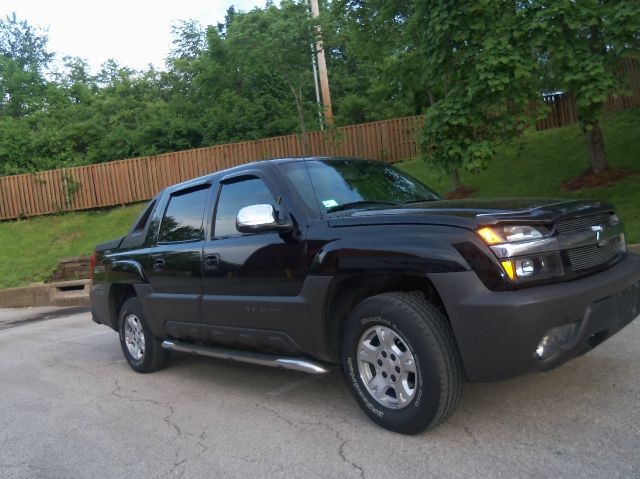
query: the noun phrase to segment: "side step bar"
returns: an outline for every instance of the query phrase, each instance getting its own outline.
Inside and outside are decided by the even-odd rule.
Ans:
[[[163,340],[162,347],[169,350],[196,354],[211,357],[236,361],[264,366],[303,372],[311,374],[323,374],[329,372],[329,368],[321,363],[306,359],[290,357],[282,357],[271,355],[251,352],[203,345],[196,345],[182,341],[172,340]]]

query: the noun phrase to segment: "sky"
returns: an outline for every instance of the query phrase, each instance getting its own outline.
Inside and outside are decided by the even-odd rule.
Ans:
[[[31,25],[46,29],[49,39],[49,51],[55,52],[58,60],[67,55],[80,57],[87,60],[93,73],[98,73],[101,64],[110,58],[116,59],[119,64],[140,70],[152,64],[158,68],[164,68],[164,60],[172,46],[171,27],[176,21],[194,19],[205,25],[214,25],[222,21],[229,6],[234,5],[236,10],[247,11],[257,6],[263,8],[267,0],[167,0],[163,1],[141,0],[110,0],[106,2],[91,0],[0,0],[0,14],[2,18],[15,12],[19,20],[26,20]]]

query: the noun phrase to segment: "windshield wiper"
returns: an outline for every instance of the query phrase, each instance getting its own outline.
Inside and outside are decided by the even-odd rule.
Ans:
[[[440,199],[435,197],[431,197],[429,198],[420,198],[413,200],[407,201],[401,204],[403,204],[404,205],[418,203],[426,202],[431,201],[437,201]]]
[[[389,201],[369,200],[361,200],[338,205],[327,208],[327,212],[330,213],[344,210],[349,209],[357,208],[361,206],[374,205],[388,205],[397,206],[399,203]]]

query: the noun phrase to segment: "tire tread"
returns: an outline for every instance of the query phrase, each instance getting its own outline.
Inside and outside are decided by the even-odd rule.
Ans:
[[[126,346],[121,342],[122,349],[129,364],[134,370],[140,373],[151,373],[164,368],[169,364],[171,357],[171,351],[167,350],[162,347],[162,341],[154,336],[147,325],[145,315],[140,301],[135,297],[131,297],[125,301],[120,309],[119,318],[120,334],[122,338],[122,323],[126,312],[130,311],[138,314],[139,318],[143,324],[143,328],[145,332],[145,340],[146,344],[145,351],[145,355],[147,355],[140,364],[132,364],[126,351]]]
[[[402,292],[384,293],[379,296],[385,296],[398,307],[407,311],[407,315],[423,333],[425,338],[429,341],[430,346],[437,345],[438,350],[442,352],[439,375],[444,386],[441,392],[438,411],[427,428],[432,428],[443,422],[453,414],[462,398],[463,386],[463,369],[452,329],[446,317],[440,308],[427,300],[422,292],[418,291],[411,292]],[[417,313],[417,317],[412,312]]]
[[[415,417],[400,416],[396,419],[380,421],[367,408],[359,397],[359,393],[351,387],[352,392],[366,413],[376,422],[385,428],[406,434],[416,434],[426,429],[430,429],[442,423],[454,413],[462,398],[464,378],[462,364],[452,328],[443,310],[428,300],[422,291],[397,291],[378,294],[365,299],[355,307],[346,325],[347,329],[343,338],[343,349],[341,355],[347,383],[351,384],[346,367],[346,362],[352,350],[351,341],[355,340],[361,327],[358,322],[361,314],[370,314],[373,310],[383,318],[393,317],[402,330],[413,347],[428,352],[429,357],[427,369],[422,369],[424,384],[431,383],[431,387],[437,389],[426,392],[430,395],[429,405],[422,415],[422,419]]]

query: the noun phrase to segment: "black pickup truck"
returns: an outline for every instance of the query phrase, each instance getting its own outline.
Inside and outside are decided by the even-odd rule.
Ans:
[[[623,225],[610,205],[597,201],[501,199],[445,200],[417,180],[382,162],[336,158],[309,158],[262,161],[219,172],[167,188],[151,201],[126,236],[97,246],[92,262],[93,282],[91,293],[94,320],[118,331],[124,356],[133,369],[144,374],[166,366],[174,350],[318,374],[327,372],[331,364],[341,364],[348,387],[367,415],[380,426],[409,435],[439,424],[453,413],[461,398],[463,381],[490,381],[525,372],[549,370],[593,348],[631,322],[640,312],[640,257],[626,251]]]

